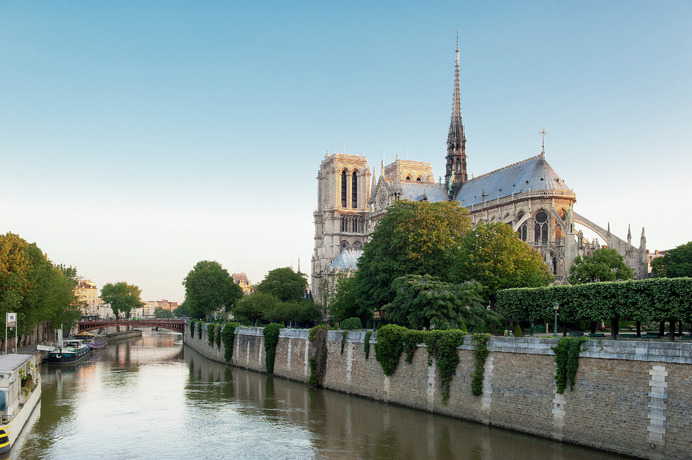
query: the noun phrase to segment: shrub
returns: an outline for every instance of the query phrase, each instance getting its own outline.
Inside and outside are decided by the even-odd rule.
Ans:
[[[391,376],[397,368],[400,357],[404,347],[404,335],[409,331],[404,327],[391,324],[384,326],[378,330],[378,340],[375,346],[376,358],[380,364],[386,376]]]
[[[207,332],[208,346],[213,347],[215,339],[215,324],[211,323],[207,323]]]
[[[490,337],[490,334],[483,333],[485,334],[473,334],[472,339],[475,345],[474,350],[474,371],[472,379],[472,394],[477,396],[482,394],[483,392],[484,365],[488,355],[487,343]]]
[[[551,347],[554,352],[554,358],[556,365],[556,370],[555,379],[558,393],[563,394],[569,381],[571,392],[573,390],[575,379],[579,364],[578,362],[582,344],[589,338],[583,337],[564,337],[560,339],[555,347]]]
[[[443,331],[432,331],[423,335],[422,339],[428,348],[428,365],[432,365],[432,357],[436,359],[441,378],[442,392],[442,401],[446,404],[449,397],[449,386],[455,374],[459,361],[457,347],[463,344],[465,333],[459,330],[445,330]]]
[[[341,350],[340,352],[343,356],[345,344],[349,333],[348,331],[342,331]]]
[[[232,360],[234,344],[235,330],[238,326],[238,323],[234,322],[230,322],[225,324],[221,333],[221,337],[224,344],[224,357],[225,361],[229,362]]]
[[[266,370],[268,373],[273,374],[276,349],[278,343],[281,325],[277,323],[272,323],[264,327],[263,331],[265,352],[266,356],[265,360]]]
[[[356,317],[352,317],[342,321],[340,325],[341,329],[348,330],[360,329],[362,328],[362,324],[360,318]]]
[[[516,327],[515,326],[514,336],[517,337],[523,337],[523,333],[520,325],[518,323]]]
[[[364,344],[364,348],[365,360],[367,361],[369,357],[370,349],[370,341],[372,333],[372,331],[368,331],[365,333]]]
[[[221,335],[222,327],[224,327],[220,324],[216,324],[214,334],[216,344],[218,349],[220,350],[221,346]]]
[[[330,328],[328,325],[319,325],[314,327],[310,331],[309,338],[314,350],[314,355],[310,358],[309,362],[311,373],[308,383],[311,387],[316,387],[322,383],[326,371],[327,355],[327,335]]]

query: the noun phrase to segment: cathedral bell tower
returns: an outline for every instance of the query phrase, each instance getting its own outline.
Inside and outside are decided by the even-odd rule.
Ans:
[[[453,107],[447,142],[445,185],[449,199],[453,199],[453,191],[460,185],[467,181],[467,171],[465,145],[466,141],[460,108],[459,58],[459,51],[458,38],[457,36],[456,56]]]

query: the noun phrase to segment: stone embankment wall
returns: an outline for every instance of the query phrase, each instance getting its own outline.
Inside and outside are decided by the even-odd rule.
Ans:
[[[434,362],[429,367],[426,346],[420,345],[411,364],[406,363],[403,354],[395,374],[386,377],[375,357],[375,333],[371,339],[369,359],[364,358],[364,332],[351,332],[341,354],[342,332],[329,331],[327,369],[322,386],[326,388],[532,434],[556,440],[583,445],[642,458],[661,459],[692,459],[692,343],[595,340],[586,342],[582,351],[574,391],[566,390],[564,394],[557,394],[554,378],[555,368],[552,349],[557,340],[546,338],[492,337],[488,343],[489,355],[486,361],[482,396],[472,396],[471,385],[474,366],[473,347],[469,337],[458,349],[460,362],[451,384],[448,404],[442,404],[440,378]],[[309,360],[313,352],[306,330],[283,329],[277,346],[274,372],[275,376],[306,382],[310,376]],[[265,350],[261,328],[237,328],[232,360],[229,364],[261,372],[265,371]],[[186,332],[183,341],[210,359],[224,363],[224,347],[209,347],[205,328],[201,339]]]

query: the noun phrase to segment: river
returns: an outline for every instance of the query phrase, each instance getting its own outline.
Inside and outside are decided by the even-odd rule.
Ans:
[[[290,459],[492,459],[613,460],[621,457],[455,419],[382,403],[327,390],[312,390],[302,384],[216,363],[183,346],[180,334],[144,330],[142,337],[115,343],[89,357],[88,361],[72,367],[41,366],[43,398],[7,459],[219,459],[228,458],[251,459],[275,458]]]

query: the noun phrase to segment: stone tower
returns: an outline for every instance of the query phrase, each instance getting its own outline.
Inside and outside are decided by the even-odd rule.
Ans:
[[[311,282],[313,298],[319,303],[323,302],[323,294],[328,287],[329,265],[344,251],[355,251],[359,256],[368,235],[368,203],[370,199],[371,174],[364,156],[335,153],[331,155],[327,154],[321,163],[318,175],[318,198],[317,209],[314,213],[315,233],[315,243],[312,261],[312,278]]]

